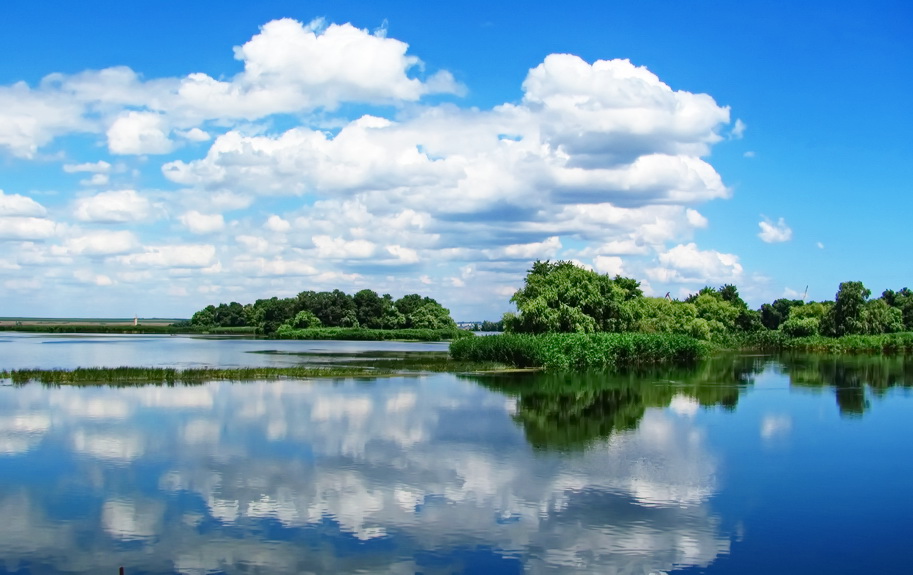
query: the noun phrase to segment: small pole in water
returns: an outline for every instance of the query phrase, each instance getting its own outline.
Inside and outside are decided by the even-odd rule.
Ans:
[[[119,575],[125,575],[125,571],[123,566],[122,565],[119,569]]]

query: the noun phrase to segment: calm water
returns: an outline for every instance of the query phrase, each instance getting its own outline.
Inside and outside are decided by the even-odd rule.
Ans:
[[[0,573],[114,573],[123,565],[128,573],[424,573],[913,573],[913,493],[913,359],[857,360],[807,357],[725,357],[693,369],[606,376],[463,376],[440,374],[361,380],[218,383],[189,387],[61,388],[0,386]],[[27,337],[5,334],[0,335],[0,368],[105,365],[285,365],[310,359],[300,351],[355,354],[370,351],[441,351],[441,345],[221,340],[135,337]]]

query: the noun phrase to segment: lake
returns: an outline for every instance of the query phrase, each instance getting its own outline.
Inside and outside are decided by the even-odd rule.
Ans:
[[[380,378],[220,382],[192,386],[76,387],[14,386],[0,380],[0,573],[128,573],[392,573],[625,573],[913,573],[913,493],[913,358],[726,356],[689,369],[649,369],[620,374],[410,374]],[[447,344],[281,341],[153,336],[50,336],[0,333],[0,369],[93,366],[281,366],[310,361],[338,361],[372,354],[441,353]]]

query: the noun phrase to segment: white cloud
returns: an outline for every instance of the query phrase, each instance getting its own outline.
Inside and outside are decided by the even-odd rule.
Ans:
[[[203,142],[210,141],[212,138],[210,134],[199,128],[195,127],[189,130],[176,130],[175,133],[179,136],[187,140],[194,142]]]
[[[653,256],[652,279],[689,283],[708,275],[731,278],[742,274],[737,256],[698,249],[692,242],[695,231],[710,225],[696,205],[731,193],[707,158],[714,143],[745,130],[744,125],[709,96],[672,89],[651,72],[626,60],[585,61],[574,55],[552,54],[527,72],[521,99],[486,109],[462,109],[454,104],[418,103],[426,94],[462,91],[447,72],[430,73],[402,41],[345,24],[302,23],[287,19],[270,22],[233,53],[243,69],[233,76],[217,78],[204,73],[148,79],[125,67],[49,76],[35,86],[0,87],[0,104],[12,97],[16,104],[0,110],[0,126],[14,126],[8,134],[0,130],[0,149],[27,158],[58,136],[81,132],[115,155],[169,154],[180,149],[181,156],[126,158],[117,164],[76,153],[81,163],[63,163],[63,172],[90,174],[80,183],[102,192],[71,200],[72,209],[58,225],[44,218],[43,206],[23,196],[0,196],[0,213],[16,197],[18,220],[0,232],[7,239],[41,240],[59,234],[67,240],[42,254],[46,265],[100,254],[128,269],[95,271],[136,288],[146,281],[145,268],[182,268],[175,293],[187,293],[190,277],[203,279],[189,291],[223,285],[251,298],[273,288],[271,277],[307,276],[309,281],[368,282],[390,292],[433,286],[433,295],[442,299],[456,294],[455,283],[480,286],[459,304],[484,306],[496,315],[506,305],[490,295],[515,282],[533,258],[560,258],[592,263],[597,269],[643,278]],[[136,224],[131,241],[111,242],[104,248],[71,224],[75,222]],[[144,248],[151,222],[167,214],[174,218],[169,245],[190,244],[186,255],[169,246]],[[109,178],[127,189],[162,175],[167,181],[162,191],[107,190]],[[685,245],[705,259],[701,267],[676,260]],[[469,262],[482,262],[474,279],[460,276],[459,268]],[[197,246],[194,234],[207,234],[224,245]],[[367,107],[343,103],[383,104],[358,117]],[[342,283],[331,287],[354,289],[363,284]],[[245,214],[221,215],[254,207]]]
[[[364,259],[374,256],[376,248],[375,244],[366,240],[356,240],[348,241],[342,238],[333,238],[323,235],[313,237],[313,242],[317,249],[318,256],[323,258],[338,259],[348,258],[357,259]]]
[[[109,286],[115,284],[109,276],[101,274],[96,274],[88,270],[76,270],[73,274],[74,278],[83,283],[89,284],[102,287],[103,286]]]
[[[153,207],[150,201],[133,190],[120,190],[103,192],[89,197],[77,199],[74,205],[74,215],[77,220],[88,222],[111,223],[122,223],[143,220],[151,216]]]
[[[16,194],[5,194],[3,190],[0,190],[0,217],[40,217],[46,215],[46,209],[40,204],[29,197]]]
[[[103,231],[90,232],[80,236],[69,238],[64,242],[64,247],[67,253],[74,255],[104,256],[128,253],[138,246],[138,240],[131,231]]]
[[[164,117],[158,113],[129,111],[117,118],[107,130],[108,146],[111,153],[124,155],[131,154],[165,154],[173,150],[174,145],[168,137]]]
[[[596,256],[593,261],[593,268],[600,273],[609,275],[610,276],[620,275],[625,276],[626,272],[624,269],[622,258],[617,256]]]
[[[44,218],[28,217],[0,217],[0,240],[42,240],[50,238],[54,236],[56,232],[56,224],[52,221]]]
[[[782,216],[775,224],[765,217],[759,224],[761,231],[757,236],[766,243],[777,243],[789,241],[792,237],[792,231],[788,226]]]
[[[279,233],[284,233],[288,231],[291,227],[290,223],[279,216],[275,215],[271,215],[263,226],[270,230]]]
[[[737,256],[733,254],[722,253],[714,250],[701,250],[693,243],[678,245],[660,254],[657,259],[666,267],[652,268],[646,271],[650,279],[662,282],[713,283],[735,283],[742,275],[743,269]]]
[[[222,230],[225,226],[224,217],[220,214],[203,214],[195,210],[191,210],[181,215],[179,219],[183,225],[187,227],[189,231],[195,234],[206,234]]]
[[[741,139],[744,137],[744,133],[748,126],[740,119],[736,119],[736,120],[730,133],[730,137],[733,139]]]
[[[78,164],[64,164],[63,169],[65,173],[78,173],[82,172],[95,173],[97,174],[110,172],[112,167],[111,164],[105,161],[99,161],[95,162],[91,162]]]
[[[819,241],[820,242],[816,242],[816,246],[820,249],[824,249],[825,247],[825,245],[823,243]]]
[[[164,268],[204,268],[213,264],[215,260],[216,249],[213,245],[199,244],[187,244],[182,245],[146,246],[143,252],[121,256],[117,256],[117,261],[122,264],[130,266]]]

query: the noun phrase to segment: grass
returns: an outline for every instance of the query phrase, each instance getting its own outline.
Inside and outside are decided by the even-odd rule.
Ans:
[[[520,334],[505,334],[455,340],[450,347],[451,356],[456,360],[478,362],[484,361],[501,363],[515,368],[543,368],[553,371],[565,371],[608,370],[623,366],[656,363],[689,363],[710,355],[710,348],[707,344],[686,336],[666,334],[610,333],[581,334],[555,333],[538,335]]]
[[[34,382],[53,385],[93,385],[102,384],[116,386],[129,386],[139,384],[197,384],[215,380],[248,381],[271,379],[347,377],[385,374],[390,371],[362,366],[330,366],[324,367],[298,366],[292,367],[194,368],[181,370],[170,368],[136,367],[56,369],[49,370],[35,369],[0,370],[0,379],[10,379],[15,385],[22,385]]]
[[[900,354],[913,353],[913,332],[873,335],[851,335],[834,338],[821,336],[813,336],[796,338],[790,337],[778,331],[764,331],[746,335],[740,344],[742,348],[764,351],[787,351],[832,354]]]

